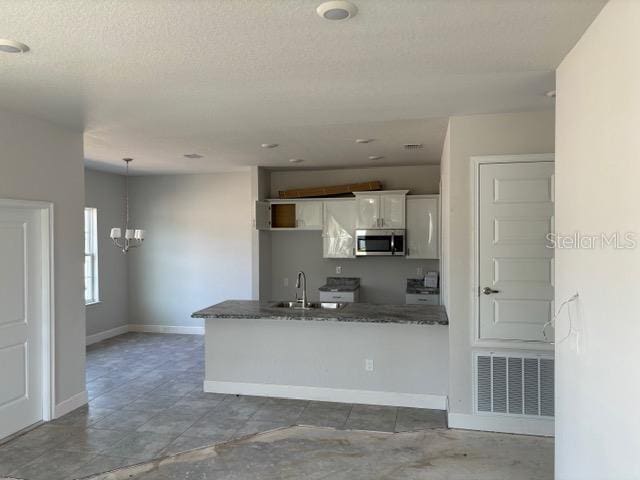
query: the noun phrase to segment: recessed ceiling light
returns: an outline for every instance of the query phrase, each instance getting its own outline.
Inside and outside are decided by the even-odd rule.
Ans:
[[[370,143],[374,141],[374,139],[356,139],[355,142],[359,144],[365,144]]]
[[[551,90],[547,92],[546,93],[545,95],[550,98],[555,98],[556,96],[556,90]]]
[[[191,159],[198,159],[203,158],[203,156],[199,154],[195,153],[190,153],[192,154],[184,154],[184,157]]]
[[[368,157],[370,161],[371,160],[379,160],[385,157],[383,156],[376,155],[372,155]]]
[[[355,16],[358,10],[355,5],[347,1],[341,0],[329,1],[323,3],[317,7],[317,14],[321,17],[328,20],[345,20]]]
[[[300,163],[304,161],[303,159],[297,158],[293,158],[289,159],[289,162],[292,163]]]
[[[22,43],[11,40],[5,39],[0,39],[0,51],[7,53],[24,53],[29,51],[29,47]]]
[[[262,146],[260,147],[269,149],[274,148],[279,146],[279,144],[275,143],[264,143],[260,145]]]

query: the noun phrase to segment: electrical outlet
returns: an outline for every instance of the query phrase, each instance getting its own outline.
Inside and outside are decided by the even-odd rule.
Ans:
[[[420,277],[423,276],[423,268],[421,267],[417,267],[416,270],[416,275]]]
[[[335,270],[336,274],[341,274],[342,272],[342,266],[338,265]]]
[[[374,364],[373,359],[365,359],[365,370],[370,372],[374,371]]]
[[[289,285],[289,281],[287,277],[286,276],[283,280],[283,285],[284,287],[288,287]]]

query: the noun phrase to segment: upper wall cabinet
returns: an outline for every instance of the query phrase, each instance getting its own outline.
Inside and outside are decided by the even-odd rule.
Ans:
[[[357,192],[353,194],[356,196],[356,228],[363,229],[404,229],[406,224],[405,219],[405,201],[408,190],[401,190],[397,191],[365,192]]]
[[[295,203],[296,228],[312,230],[323,230],[323,202],[319,201],[299,201]]]
[[[270,200],[263,202],[256,202],[256,228],[260,230],[322,230],[323,226],[323,202],[315,200],[311,201]]]
[[[413,259],[439,259],[439,195],[418,195],[407,197],[406,204],[407,253],[406,258]]]
[[[354,199],[348,200],[334,200],[324,202],[323,254],[323,258],[355,258],[354,246],[354,235],[356,215],[356,203]]]

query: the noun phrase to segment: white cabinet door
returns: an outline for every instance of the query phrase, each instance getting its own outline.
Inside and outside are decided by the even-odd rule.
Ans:
[[[271,227],[271,205],[267,202],[257,201],[255,207],[255,218],[254,222],[256,230],[269,230]]]
[[[296,228],[311,230],[323,230],[323,202],[319,201],[307,201],[303,202],[295,202],[296,224]]]
[[[439,259],[439,202],[437,197],[429,198],[412,198],[409,195],[406,202],[406,214],[407,242],[408,252],[406,258],[413,259]]]
[[[323,252],[323,258],[354,258],[354,237],[356,210],[356,200],[343,200],[324,202]]]
[[[356,194],[357,212],[357,217],[356,224],[357,228],[362,229],[381,228],[380,216],[381,210],[381,199],[379,194]]]
[[[381,228],[400,229],[405,229],[405,209],[406,195],[384,194],[380,196],[381,200],[380,204],[381,206]]]

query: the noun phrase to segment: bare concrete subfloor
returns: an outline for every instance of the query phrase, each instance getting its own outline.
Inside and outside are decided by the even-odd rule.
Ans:
[[[508,480],[532,479],[539,480],[553,479],[553,440],[543,438],[439,429],[402,433],[350,431],[327,428],[297,426],[284,428],[178,454],[158,460],[91,477],[92,480],[166,480],[170,479],[227,480],[253,479],[257,480],[296,479],[318,480],[322,479],[351,480],[393,479]]]

